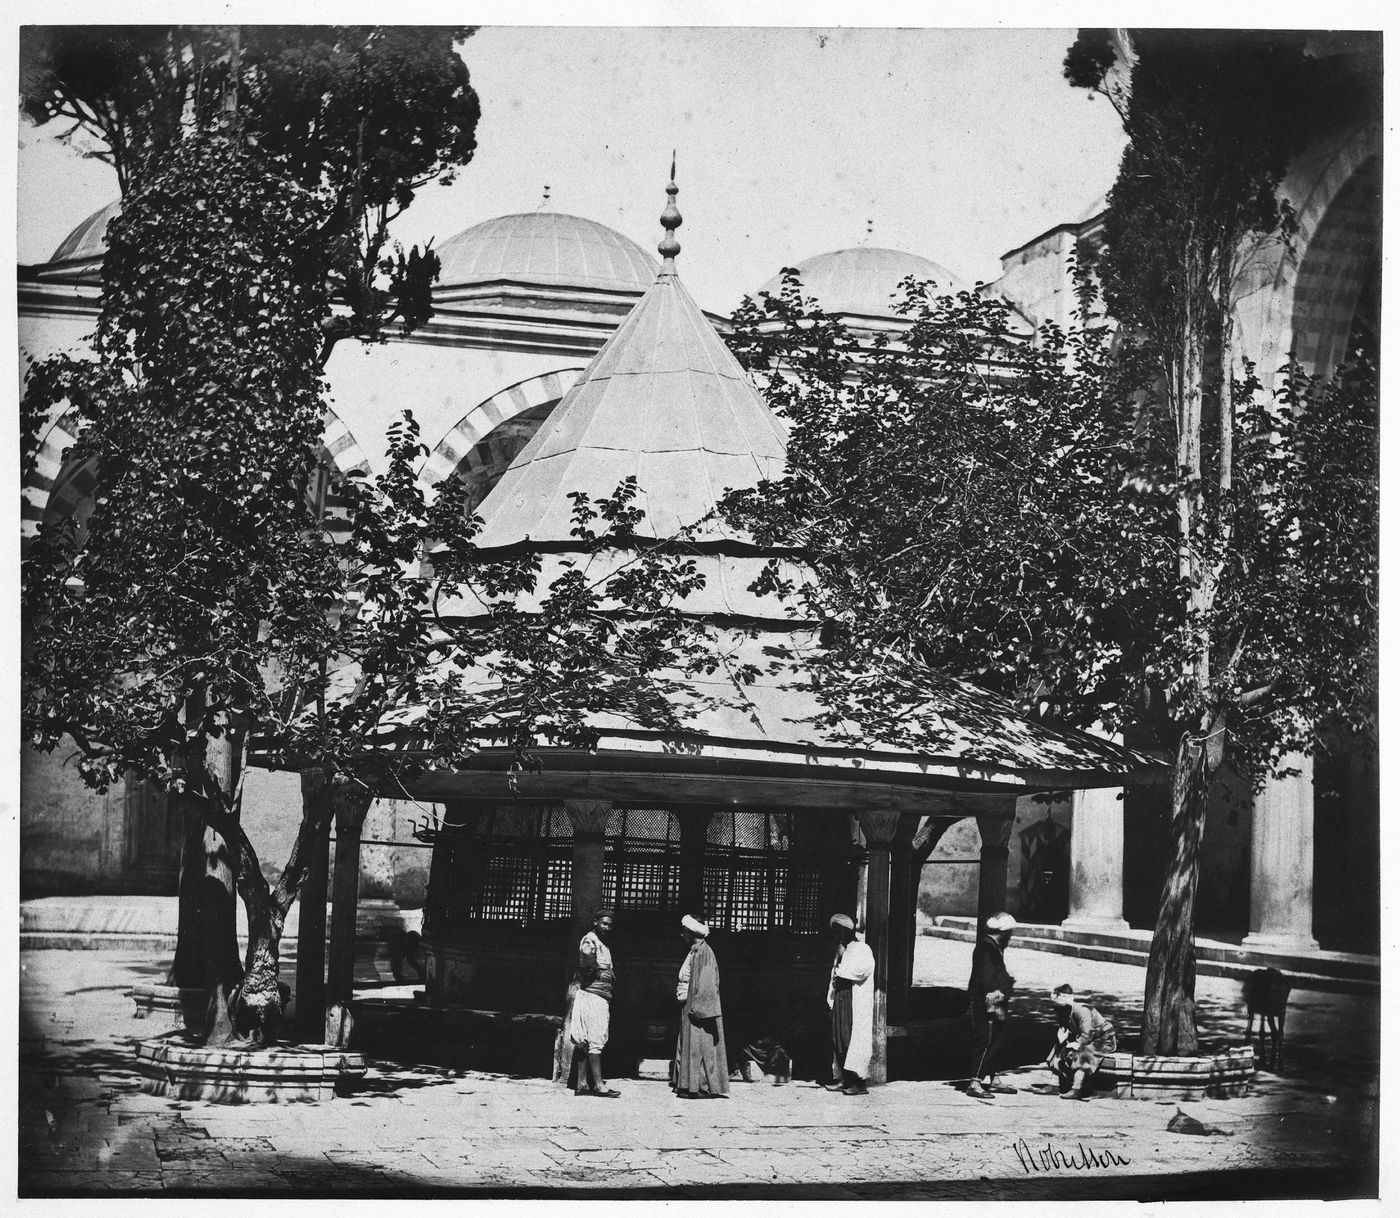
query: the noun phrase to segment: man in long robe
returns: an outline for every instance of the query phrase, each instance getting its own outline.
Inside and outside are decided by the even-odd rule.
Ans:
[[[830,920],[831,931],[838,944],[831,972],[827,999],[831,1014],[831,1030],[833,1049],[833,1081],[826,1087],[850,1095],[866,1095],[873,1046],[874,975],[875,965],[873,954],[867,944],[856,938],[853,920],[846,914],[835,914]]]
[[[674,1070],[673,1085],[677,1095],[686,1098],[725,1097],[729,1096],[729,1075],[719,989],[719,971],[714,953],[707,941],[709,926],[687,914],[682,920],[682,934],[690,943],[690,949],[678,975],[677,998],[682,1004]]]

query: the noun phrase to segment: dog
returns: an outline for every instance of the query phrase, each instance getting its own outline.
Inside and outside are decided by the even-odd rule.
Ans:
[[[1254,1019],[1259,1015],[1259,1034],[1260,1058],[1272,1069],[1276,1069],[1280,1060],[1288,998],[1291,992],[1291,984],[1286,975],[1273,967],[1253,971],[1243,981],[1243,995],[1247,1010],[1246,1043],[1252,1043]],[[1265,1033],[1267,1023],[1270,1042],[1267,1054],[1265,1048]]]

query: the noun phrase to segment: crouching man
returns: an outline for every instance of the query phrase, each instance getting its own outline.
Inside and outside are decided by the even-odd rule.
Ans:
[[[1088,1082],[1101,1065],[1103,1057],[1117,1050],[1115,1026],[1094,1008],[1075,1001],[1072,987],[1066,984],[1056,987],[1052,995],[1058,1023],[1057,1041],[1045,1064],[1057,1073],[1062,1099],[1085,1099]]]

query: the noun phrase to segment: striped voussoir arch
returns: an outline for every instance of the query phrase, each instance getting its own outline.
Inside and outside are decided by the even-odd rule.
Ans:
[[[474,471],[482,463],[474,450],[496,427],[528,411],[558,401],[579,381],[584,370],[581,366],[554,371],[527,379],[501,390],[472,408],[438,443],[423,463],[418,476],[420,484],[426,489],[436,487],[464,465]]]
[[[72,514],[95,492],[97,473],[90,462],[78,470],[66,469],[68,451],[76,441],[79,422],[76,410],[68,409],[50,426],[38,450],[34,471],[21,490],[21,541],[24,546],[34,537],[47,514],[54,513],[60,517]],[[354,436],[332,409],[325,410],[321,462],[342,474],[370,471],[369,463]],[[349,519],[344,499],[331,492],[326,499],[327,529],[336,537],[348,530]]]

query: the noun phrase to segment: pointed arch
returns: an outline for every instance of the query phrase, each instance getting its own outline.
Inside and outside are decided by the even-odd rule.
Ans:
[[[456,473],[478,474],[493,462],[488,439],[507,423],[523,418],[536,422],[553,408],[583,375],[583,367],[567,367],[532,377],[502,389],[472,408],[443,437],[425,460],[419,472],[419,480],[427,488],[435,487]]]

